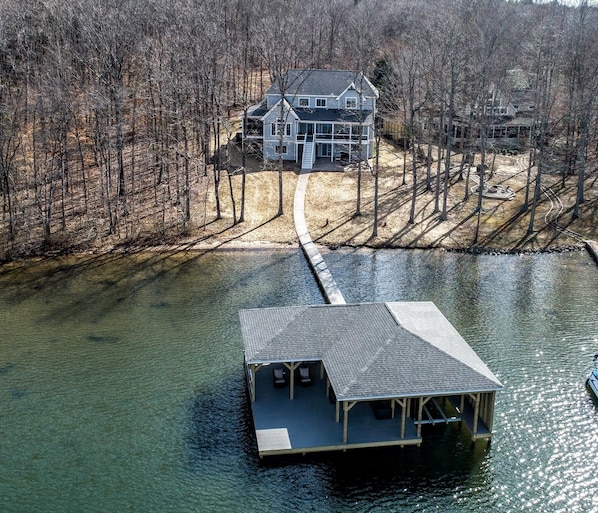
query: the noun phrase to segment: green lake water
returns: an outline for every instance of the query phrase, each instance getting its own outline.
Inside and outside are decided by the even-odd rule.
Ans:
[[[593,471],[598,454],[598,406],[583,385],[594,352],[598,351],[598,269],[585,252],[526,256],[476,256],[443,252],[346,250],[324,251],[325,259],[348,302],[432,299],[506,386],[497,397],[494,441],[472,445],[456,425],[430,428],[421,447],[258,460],[244,386],[238,309],[324,302],[299,249],[166,255],[154,254],[70,259],[0,266],[0,512],[115,512],[480,511],[588,512],[598,509],[598,473]]]

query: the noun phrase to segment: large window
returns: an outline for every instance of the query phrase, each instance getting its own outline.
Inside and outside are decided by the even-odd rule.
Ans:
[[[327,106],[327,102],[326,98],[317,98],[316,101],[316,106],[321,108],[325,108]]]
[[[319,123],[317,124],[316,125],[316,135],[328,135],[332,133],[332,124],[330,123]]]

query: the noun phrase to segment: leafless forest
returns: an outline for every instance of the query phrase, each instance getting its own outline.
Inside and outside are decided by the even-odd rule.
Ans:
[[[523,150],[530,158],[529,195],[523,207],[533,211],[545,172],[577,185],[577,199],[571,215],[578,216],[588,189],[596,186],[596,154],[598,150],[598,8],[584,1],[575,6],[494,0],[243,0],[5,0],[0,3],[0,185],[2,208],[0,224],[0,260],[57,250],[76,251],[111,236],[125,243],[176,237],[197,228],[208,194],[234,194],[228,182],[234,166],[225,166],[221,149],[236,130],[233,126],[246,106],[256,102],[274,79],[291,67],[362,70],[380,90],[380,113],[404,127],[404,152],[433,151],[442,156],[456,125],[456,113],[465,105],[479,105],[491,87],[502,91],[525,90],[533,105],[529,113],[534,127]],[[486,118],[482,109],[470,109],[470,124],[483,134]],[[235,223],[244,222],[244,196],[233,198]],[[485,155],[489,149],[461,143],[459,150]],[[426,172],[414,166],[397,172],[414,173],[414,205],[418,173]],[[206,215],[214,220],[220,216],[218,200]],[[449,172],[451,158],[441,158],[443,170]]]

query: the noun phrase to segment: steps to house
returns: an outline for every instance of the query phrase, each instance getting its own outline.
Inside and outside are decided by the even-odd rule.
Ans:
[[[302,169],[312,170],[315,159],[315,144],[313,139],[307,139],[304,144],[303,148],[302,161]]]

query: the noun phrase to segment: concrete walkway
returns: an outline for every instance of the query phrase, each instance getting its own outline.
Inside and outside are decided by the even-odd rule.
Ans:
[[[588,251],[598,265],[598,242],[590,240],[586,240],[585,243],[586,247]]]
[[[295,229],[298,236],[300,244],[305,254],[309,264],[323,293],[325,298],[329,304],[347,304],[342,293],[333,278],[331,273],[311,237],[307,228],[305,217],[305,197],[310,171],[302,169],[298,181],[294,199],[294,217]]]

